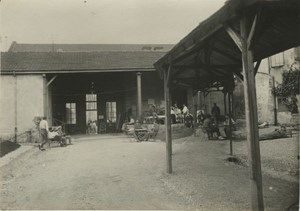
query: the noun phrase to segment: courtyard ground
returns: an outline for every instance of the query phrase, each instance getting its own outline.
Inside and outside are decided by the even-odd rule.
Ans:
[[[207,141],[200,130],[197,137],[191,136],[173,140],[173,174],[166,174],[165,160],[166,144],[160,141],[150,142],[136,142],[122,135],[77,136],[74,140],[74,144],[66,147],[54,147],[42,152],[35,147],[22,145],[17,151],[25,151],[13,159],[9,153],[0,159],[1,185],[0,201],[1,209],[132,209],[166,209],[233,210],[250,210],[250,187],[247,156],[247,141],[234,142],[234,153],[241,162],[233,163],[226,160],[229,156],[229,141]],[[299,199],[298,164],[298,137],[291,138],[272,140],[260,142],[261,149],[265,210],[285,210]]]

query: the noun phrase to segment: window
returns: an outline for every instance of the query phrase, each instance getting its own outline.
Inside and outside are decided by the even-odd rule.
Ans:
[[[279,54],[274,55],[271,57],[270,58],[271,63],[271,67],[276,67],[283,66],[284,64],[284,56],[283,52],[281,53],[277,53]]]
[[[76,124],[76,103],[66,103],[66,123],[69,124]]]
[[[87,94],[86,97],[86,110],[89,111],[89,110],[92,111],[97,110],[97,95],[95,94]]]
[[[114,123],[116,122],[116,102],[106,102],[106,117],[108,121],[110,121]]]
[[[97,121],[97,95],[95,94],[86,94],[86,123],[90,122],[91,121]]]

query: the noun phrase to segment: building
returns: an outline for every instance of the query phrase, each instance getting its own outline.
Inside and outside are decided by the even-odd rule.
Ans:
[[[255,77],[256,83],[257,102],[258,122],[260,123],[267,122],[271,124],[288,124],[294,121],[290,111],[288,109],[284,102],[289,99],[283,97],[275,96],[272,90],[283,82],[283,73],[291,68],[300,68],[300,47],[292,48],[262,60]],[[245,108],[243,84],[236,76],[235,81],[235,88],[233,92],[233,100],[232,105],[234,118],[241,119],[245,119]],[[221,114],[225,114],[226,106],[224,106],[224,99],[222,91],[214,91],[212,92],[202,93],[200,102],[201,101],[205,106],[208,113],[215,101],[220,106]],[[298,107],[300,102],[300,93],[297,93]]]
[[[272,56],[262,61],[262,64],[257,73],[256,79],[257,83],[256,87],[257,89],[258,115],[260,122],[266,121],[272,124],[285,124],[292,123],[292,117],[291,113],[288,109],[284,102],[289,99],[285,97],[281,97],[277,96],[272,93],[272,89],[282,83],[283,79],[283,73],[291,69],[299,68],[300,60],[300,47],[296,47],[285,51]],[[298,108],[299,106],[300,98],[299,91],[296,95],[298,99]]]
[[[33,119],[37,116],[47,116],[50,125],[64,125],[67,132],[72,134],[77,133],[86,133],[88,121],[97,121],[98,126],[105,127],[107,133],[119,130],[128,115],[132,115],[134,119],[146,116],[150,105],[160,107],[164,106],[163,84],[159,79],[152,64],[173,46],[171,45],[128,45],[58,44],[20,44],[13,42],[8,52],[1,52],[1,108],[0,135],[6,135],[24,132],[34,127]]]

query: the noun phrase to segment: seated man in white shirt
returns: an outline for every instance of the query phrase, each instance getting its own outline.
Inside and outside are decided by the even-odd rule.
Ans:
[[[62,131],[62,127],[60,126],[56,127],[53,127],[53,129],[51,132],[50,130],[48,134],[48,138],[49,140],[58,141],[60,144],[60,146],[65,146],[66,144],[66,138]],[[69,141],[70,143],[70,140]]]

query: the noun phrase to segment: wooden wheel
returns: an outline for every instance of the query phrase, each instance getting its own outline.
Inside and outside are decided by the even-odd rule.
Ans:
[[[149,131],[136,131],[135,130],[134,135],[138,142],[139,141],[147,141],[149,137],[148,132]]]

